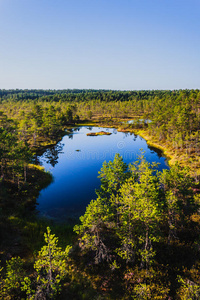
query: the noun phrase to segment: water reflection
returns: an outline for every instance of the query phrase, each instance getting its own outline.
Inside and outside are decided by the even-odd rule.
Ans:
[[[133,136],[133,141],[136,141],[137,139],[137,134],[134,134],[133,132],[134,138]]]
[[[45,190],[42,190],[38,199],[38,209],[42,215],[59,220],[67,220],[71,218],[77,218],[84,213],[86,207],[91,200],[96,198],[95,189],[99,189],[100,181],[98,174],[104,161],[108,161],[113,160],[116,153],[119,153],[127,164],[137,160],[140,153],[140,149],[144,149],[146,159],[150,162],[155,162],[160,163],[158,167],[160,171],[164,168],[168,168],[165,162],[165,158],[161,156],[161,151],[152,147],[148,146],[145,140],[139,136],[134,134],[119,132],[113,128],[86,127],[83,126],[75,128],[69,132],[63,137],[62,141],[55,146],[46,150],[40,158],[46,170],[50,170],[54,178],[54,182],[48,186]],[[88,133],[107,131],[114,134],[109,135],[87,136]]]
[[[147,145],[148,149],[150,149],[152,154],[156,152],[159,158],[163,157],[163,153],[162,150],[159,149],[149,145]]]
[[[73,132],[80,131],[81,127],[76,127],[72,129],[71,132]]]
[[[45,160],[46,158],[46,163],[51,165],[52,167],[56,167],[55,166],[58,162],[59,154],[63,153],[62,151],[64,146],[65,145],[60,142],[58,144],[54,146],[49,148],[50,149],[47,149],[44,155]]]

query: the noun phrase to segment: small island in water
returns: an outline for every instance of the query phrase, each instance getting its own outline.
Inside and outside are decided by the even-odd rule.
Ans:
[[[98,132],[95,132],[87,133],[87,136],[92,136],[105,135],[110,135],[113,133],[102,131]]]

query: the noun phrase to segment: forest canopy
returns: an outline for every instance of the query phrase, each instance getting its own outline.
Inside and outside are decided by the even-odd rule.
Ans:
[[[198,299],[200,295],[200,263],[199,259],[200,225],[199,205],[200,177],[200,90],[154,90],[132,91],[92,90],[21,90],[0,90],[0,237],[2,242],[0,255],[2,262],[0,286],[0,299],[100,299],[127,299]],[[116,154],[113,161],[105,162],[99,172],[101,186],[96,192],[96,198],[90,202],[74,228],[68,224],[56,225],[47,220],[39,220],[34,213],[37,198],[40,190],[48,185],[53,177],[40,166],[36,157],[50,145],[55,145],[72,127],[92,124],[116,127],[119,131],[133,132],[144,137],[152,147],[157,147],[164,150],[169,159],[170,169],[158,173],[156,164],[148,164],[142,153],[137,161],[127,166],[120,155]]]

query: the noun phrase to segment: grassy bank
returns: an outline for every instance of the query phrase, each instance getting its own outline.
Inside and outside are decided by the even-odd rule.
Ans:
[[[136,130],[138,129],[132,131],[134,132],[134,133],[139,135],[147,141],[147,144],[163,151],[163,155],[167,157],[169,166],[170,166],[174,165],[177,161],[181,166],[185,167],[189,167],[191,175],[197,180],[200,176],[200,157],[199,157],[193,153],[188,153],[184,148],[183,150],[174,148],[172,144],[172,143],[165,141],[160,141],[156,138],[148,133],[148,130],[143,129]]]

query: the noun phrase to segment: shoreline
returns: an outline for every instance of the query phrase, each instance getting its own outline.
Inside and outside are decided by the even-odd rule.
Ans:
[[[47,148],[55,145],[61,140],[63,136],[67,135],[70,129],[82,126],[93,126],[105,128],[107,127],[112,128],[116,128],[117,131],[133,133],[140,136],[145,139],[148,145],[162,151],[163,156],[165,156],[167,160],[169,167],[177,162],[181,162],[180,158],[176,152],[172,153],[173,149],[169,145],[158,143],[155,138],[148,134],[147,129],[139,129],[129,128],[128,125],[120,123],[125,119],[114,120],[113,125],[109,125],[104,119],[104,123],[101,123],[101,120],[97,121],[87,121],[68,126],[60,130],[59,134],[54,142],[48,145],[38,147],[37,151],[44,152]],[[44,227],[51,224],[52,227],[72,226],[67,222],[63,222],[63,224],[59,224],[55,223],[51,220],[44,218],[40,218],[38,215],[32,216],[32,220],[23,220],[18,216],[17,218],[11,214],[9,221],[9,226],[13,226],[17,228],[19,232],[20,244],[18,251],[23,253],[24,243],[26,246],[26,255],[31,256],[32,243],[34,246],[34,247],[42,241],[43,236],[40,232],[46,228]],[[34,186],[33,182],[28,188],[29,192],[26,194],[29,199],[31,193],[36,194],[40,192],[44,187],[47,182],[43,182],[49,179],[50,181],[49,175],[44,173],[45,171],[42,166],[36,165],[29,165],[29,166],[35,174],[33,175],[37,177],[37,190]],[[31,206],[37,203],[30,200],[25,204]],[[11,252],[16,250],[8,246],[8,252],[13,253]],[[38,231],[41,235],[37,243]],[[69,231],[69,240],[73,235]],[[30,231],[32,238],[32,242],[28,232]],[[20,237],[20,236],[22,236],[22,241]]]
[[[140,136],[145,139],[148,145],[162,151],[163,155],[166,157],[169,167],[174,165],[174,164],[178,163],[183,167],[187,166],[188,168],[189,166],[191,176],[198,182],[199,182],[200,172],[200,158],[198,158],[198,156],[193,153],[188,154],[186,151],[180,150],[175,149],[170,143],[171,142],[162,142],[158,141],[155,137],[149,134],[147,129],[128,128],[128,123],[123,125],[127,125],[127,126],[122,126],[122,122],[132,119],[130,118],[128,119],[117,119],[112,122],[112,126],[109,122],[107,124],[105,119],[103,123],[102,124],[101,120],[96,120],[88,122],[84,124],[84,121],[81,125],[80,123],[75,126],[89,126],[106,127],[115,128],[120,132],[128,132],[133,133]]]
[[[130,128],[129,125],[124,123],[126,121],[132,118],[128,118],[124,119],[116,119],[112,120],[112,124],[108,124],[110,120],[102,119],[85,120],[75,124],[70,124],[64,128],[60,129],[58,136],[50,143],[42,146],[36,147],[36,153],[40,155],[42,153],[49,147],[55,146],[59,141],[61,141],[64,136],[68,134],[71,129],[82,126],[93,126],[105,128],[116,128],[117,131],[122,132],[126,132],[133,133],[142,137],[146,141],[148,145],[160,150],[167,160],[169,167],[174,165],[175,163],[179,163],[182,167],[186,166],[189,167],[191,175],[197,181],[199,181],[200,171],[200,160],[197,155],[193,154],[188,155],[187,151],[180,150],[175,149],[169,142],[163,141],[159,141],[153,136],[148,133],[148,129],[142,128]]]

